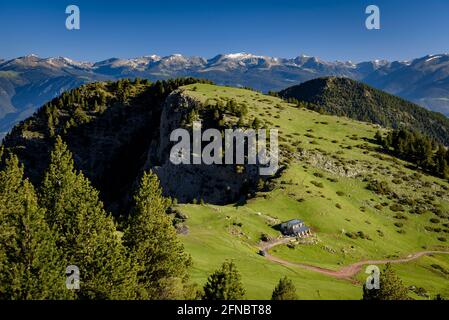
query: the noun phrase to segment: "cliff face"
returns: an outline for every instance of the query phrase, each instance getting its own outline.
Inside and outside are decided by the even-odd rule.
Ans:
[[[198,107],[198,102],[177,89],[182,85],[197,82],[194,78],[156,84],[112,83],[103,83],[89,84],[56,99],[44,106],[35,114],[15,127],[3,142],[4,149],[15,153],[24,165],[26,174],[35,185],[39,187],[48,164],[49,157],[56,135],[61,135],[68,145],[73,155],[76,168],[84,173],[98,190],[107,208],[115,214],[125,214],[129,208],[131,197],[143,170],[152,169],[159,176],[165,195],[176,198],[181,202],[189,202],[195,199],[220,204],[238,200],[240,196],[252,190],[258,179],[258,171],[256,166],[247,166],[238,172],[234,165],[174,165],[169,160],[169,154],[174,142],[170,142],[170,134],[172,130],[182,127],[182,119],[194,108]],[[106,96],[101,103],[94,100],[100,96]]]
[[[257,165],[246,165],[241,168],[233,165],[180,164],[176,165],[170,161],[170,150],[176,142],[170,142],[170,135],[173,130],[183,127],[182,120],[194,109],[198,107],[198,102],[189,96],[184,94],[180,91],[175,91],[167,99],[163,107],[160,122],[160,138],[157,150],[157,160],[154,162],[154,149],[150,151],[146,168],[152,168],[158,176],[165,194],[175,198],[182,202],[189,202],[195,199],[199,201],[201,199],[209,203],[220,204],[228,203],[237,200],[253,189],[259,178],[259,173]],[[183,125],[191,132],[191,127]],[[201,118],[197,120],[205,120]]]

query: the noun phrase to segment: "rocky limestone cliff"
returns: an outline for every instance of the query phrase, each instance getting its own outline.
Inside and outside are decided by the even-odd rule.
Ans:
[[[181,202],[190,202],[194,199],[216,204],[222,204],[235,201],[253,191],[259,179],[259,173],[257,165],[244,165],[240,172],[236,165],[179,164],[175,165],[170,160],[170,151],[175,142],[170,142],[170,134],[174,130],[182,127],[182,121],[191,110],[197,108],[200,103],[180,90],[177,90],[170,95],[164,104],[161,115],[160,124],[159,144],[150,148],[148,159],[145,168],[152,168],[159,178],[165,194],[174,198]]]
[[[49,155],[53,146],[55,135],[61,135],[72,153],[76,168],[84,173],[98,190],[107,209],[118,215],[128,212],[132,197],[143,170],[153,169],[160,178],[165,195],[176,198],[181,202],[189,202],[195,199],[207,202],[221,204],[239,200],[241,196],[254,191],[254,187],[258,180],[258,171],[256,166],[246,166],[242,169],[232,165],[185,165],[175,166],[169,160],[169,153],[173,143],[169,141],[170,133],[173,129],[180,127],[183,117],[193,108],[197,107],[199,103],[178,89],[180,86],[201,81],[196,79],[187,78],[151,84],[143,83],[123,82],[120,86],[116,83],[98,83],[86,85],[55,99],[50,103],[45,105],[31,117],[16,126],[2,143],[5,149],[16,154],[25,167],[25,173],[36,187],[40,185],[49,160]],[[102,106],[94,100],[103,95],[107,97]],[[121,96],[127,96],[126,100],[121,100]],[[48,116],[53,113],[52,122]]]

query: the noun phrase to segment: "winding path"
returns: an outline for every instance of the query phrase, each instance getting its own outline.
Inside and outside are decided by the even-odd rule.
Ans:
[[[366,260],[357,262],[344,267],[337,271],[319,267],[303,263],[292,262],[273,256],[268,253],[268,250],[276,246],[290,242],[291,238],[282,238],[282,239],[268,243],[267,243],[260,247],[260,250],[267,259],[274,262],[287,266],[298,267],[330,276],[341,279],[344,279],[354,281],[353,277],[360,272],[362,266],[372,264],[401,263],[412,261],[426,255],[437,254],[449,254],[449,251],[422,251],[411,254],[404,258],[396,259],[374,260]]]

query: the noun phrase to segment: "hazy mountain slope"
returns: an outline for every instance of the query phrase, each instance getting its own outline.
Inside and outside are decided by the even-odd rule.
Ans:
[[[440,112],[446,115],[449,115],[449,102],[448,98],[449,94],[449,55],[444,54],[438,55],[430,55],[410,61],[404,64],[391,64],[378,69],[363,79],[364,82],[395,95],[400,96],[417,103],[432,110]]]
[[[91,65],[75,62],[65,58],[58,58],[42,59],[32,55],[7,61],[0,63],[0,133],[4,134],[11,129],[12,125],[34,113],[38,107],[50,100],[66,91],[77,87],[84,83],[93,81],[104,80],[108,78],[94,73],[89,69]]]
[[[379,124],[385,127],[399,128],[404,127],[422,132],[436,139],[445,145],[449,145],[449,119],[441,114],[429,111],[419,106],[407,101],[381,91],[359,82],[346,78],[327,77],[315,79],[283,90],[278,94],[285,98],[295,98],[299,100],[313,103],[316,110],[321,110],[328,113],[342,116],[346,116],[354,119]]]

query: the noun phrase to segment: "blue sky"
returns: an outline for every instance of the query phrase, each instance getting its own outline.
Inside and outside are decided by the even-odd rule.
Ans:
[[[239,0],[182,1],[172,0],[159,1],[145,0],[110,1],[80,0],[59,1],[0,0],[0,58],[9,58],[34,53],[42,57],[55,56],[66,56],[76,60],[96,61],[112,57],[128,58],[151,54],[166,55],[174,53],[211,57],[219,53],[248,52],[256,54],[283,57],[295,57],[302,53],[317,56],[326,60],[348,60],[357,61],[377,59],[402,60],[421,56],[431,53],[449,52],[449,0],[373,0],[369,1],[361,0],[297,0],[293,1],[277,0]],[[65,28],[65,7],[71,4],[79,5],[81,12],[81,30],[69,31]],[[381,10],[381,30],[368,31],[364,25],[366,17],[365,9],[368,4],[377,4]]]

